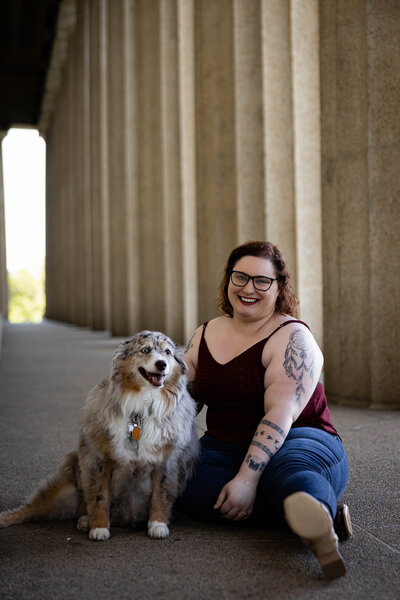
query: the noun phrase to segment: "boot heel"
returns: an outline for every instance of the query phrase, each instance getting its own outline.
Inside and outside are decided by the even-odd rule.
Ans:
[[[350,538],[353,534],[353,530],[351,521],[349,508],[346,504],[342,502],[338,502],[336,515],[334,521],[334,529],[340,540],[346,540]]]

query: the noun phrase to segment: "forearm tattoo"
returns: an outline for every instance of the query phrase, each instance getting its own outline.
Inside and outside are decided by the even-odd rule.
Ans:
[[[268,460],[264,462],[261,458],[256,455],[249,454],[246,458],[245,461],[251,469],[255,471],[259,470],[263,471],[269,459],[271,459],[283,444],[286,435],[283,429],[274,423],[267,419],[262,419],[260,425],[265,425],[277,432],[282,439],[276,439],[276,437],[271,435],[263,429],[256,431],[250,445],[260,449],[268,456]],[[267,442],[270,441],[274,444],[273,448],[267,446],[265,442]],[[256,440],[257,437],[262,438],[262,441]],[[256,466],[261,465],[263,466]]]
[[[264,440],[273,440],[276,451],[281,446],[283,442],[281,440],[275,439],[271,435],[267,434],[266,433],[263,429],[259,432],[257,431],[254,436],[254,437],[258,437],[259,434],[261,436],[259,437],[265,436]]]
[[[254,471],[263,471],[266,465],[266,463],[261,460],[258,456],[254,455],[248,454],[245,459],[246,464],[248,464],[249,468],[253,470]]]
[[[305,389],[303,385],[303,377],[308,372],[312,381],[314,377],[314,356],[311,345],[301,329],[297,329],[289,335],[289,342],[285,351],[285,359],[283,363],[287,376],[296,382],[296,400],[299,404],[301,400],[301,394],[305,394]]]
[[[267,419],[262,419],[261,423],[270,427],[276,431],[284,438],[286,437],[284,430],[282,430],[279,426],[272,422]]]
[[[264,452],[271,458],[273,457],[274,453],[266,446],[259,442],[255,440],[254,439],[251,443],[252,446],[255,446],[260,448]]]

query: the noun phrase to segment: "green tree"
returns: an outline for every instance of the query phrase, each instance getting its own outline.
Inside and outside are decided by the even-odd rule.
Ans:
[[[8,273],[9,302],[8,313],[8,320],[13,323],[30,322],[40,322],[43,318],[45,307],[44,278],[44,268],[40,278],[35,278],[28,270],[24,269],[12,274]]]

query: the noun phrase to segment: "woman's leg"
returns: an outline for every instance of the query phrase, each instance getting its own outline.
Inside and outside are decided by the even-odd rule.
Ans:
[[[273,457],[262,475],[259,486],[259,493],[264,495],[266,500],[272,503],[279,515],[284,515],[289,526],[315,554],[326,577],[331,580],[346,574],[346,568],[338,549],[338,539],[333,526],[333,519],[336,513],[337,500],[344,490],[348,479],[348,463],[342,443],[338,438],[327,433],[313,428],[296,428],[291,430],[279,452]]]
[[[177,509],[203,520],[215,522],[228,522],[213,507],[223,486],[236,476],[243,459],[245,450],[239,445],[214,439],[210,435],[205,435],[200,440],[201,453],[194,475],[189,481],[183,494],[176,503]]]
[[[286,497],[297,492],[305,492],[312,496],[327,507],[332,517],[335,518],[337,501],[345,489],[348,479],[348,461],[342,443],[339,438],[319,429],[304,427],[291,429],[282,447],[271,460],[260,479],[258,490],[265,500],[273,505],[275,510],[280,516],[284,517],[283,503]]]

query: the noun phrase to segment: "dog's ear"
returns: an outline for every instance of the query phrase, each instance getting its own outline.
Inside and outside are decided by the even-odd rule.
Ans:
[[[175,359],[181,367],[182,371],[182,375],[186,373],[188,369],[186,363],[184,359],[184,356],[182,348],[178,346],[175,346],[174,357]]]
[[[118,347],[114,353],[113,358],[113,364],[115,365],[118,361],[123,360],[125,360],[131,354],[131,350],[130,345],[132,341],[130,338],[129,340],[123,341]]]

